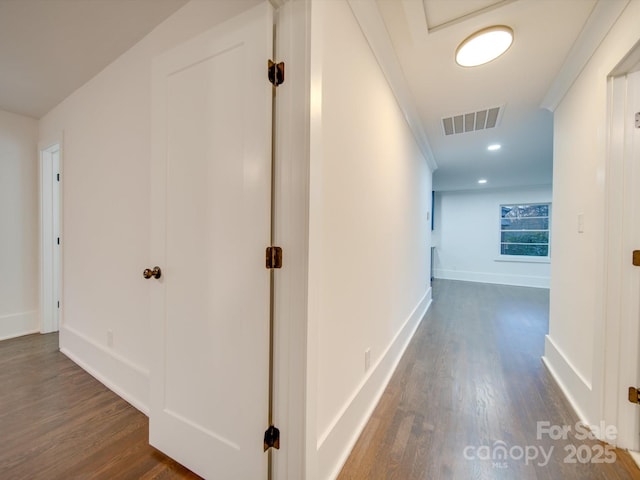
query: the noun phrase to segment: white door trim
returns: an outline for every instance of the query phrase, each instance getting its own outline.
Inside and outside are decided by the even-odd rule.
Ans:
[[[58,303],[62,298],[62,245],[57,246],[57,237],[61,237],[62,227],[62,179],[58,182],[56,177],[58,173],[62,174],[62,142],[55,142],[40,147],[40,255],[40,333],[47,333],[59,330],[62,317],[62,303],[58,308]]]
[[[637,352],[640,329],[640,310],[638,300],[640,289],[640,269],[631,266],[631,251],[640,247],[633,244],[636,233],[632,228],[640,213],[633,211],[635,184],[640,176],[633,159],[632,124],[629,119],[632,114],[629,103],[627,75],[638,68],[636,62],[629,63],[628,58],[637,58],[640,54],[640,46],[636,46],[621,62],[608,79],[607,133],[608,137],[606,199],[605,288],[605,307],[603,333],[600,337],[602,346],[603,358],[594,362],[600,372],[594,376],[594,392],[601,403],[602,418],[607,425],[615,425],[618,431],[615,443],[619,448],[640,451],[640,408],[627,401],[627,388],[640,380],[640,357]]]
[[[282,437],[281,448],[273,452],[274,466],[274,478],[280,480],[305,480],[306,450],[306,405],[307,343],[308,267],[309,158],[309,120],[310,98],[309,67],[310,1],[288,1],[276,10],[276,32],[275,61],[285,61],[285,83],[278,88],[276,95],[275,161],[276,165],[274,219],[274,244],[283,247],[283,268],[276,271],[275,310],[275,344],[274,423],[280,429]]]

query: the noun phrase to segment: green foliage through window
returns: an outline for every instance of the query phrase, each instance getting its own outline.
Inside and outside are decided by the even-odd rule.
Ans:
[[[501,205],[501,255],[533,256],[548,257],[549,253],[550,204],[519,204],[517,205]]]

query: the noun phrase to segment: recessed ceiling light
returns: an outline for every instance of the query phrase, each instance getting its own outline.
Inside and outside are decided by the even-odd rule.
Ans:
[[[513,31],[510,27],[502,25],[488,27],[476,32],[467,38],[458,46],[455,56],[456,62],[463,67],[470,67],[482,65],[495,59],[508,50],[513,41]]]
[[[479,179],[477,183],[480,184],[485,184],[487,183],[487,179]]]
[[[501,145],[499,144],[492,144],[487,147],[487,149],[490,151],[495,151],[500,149],[501,147]]]

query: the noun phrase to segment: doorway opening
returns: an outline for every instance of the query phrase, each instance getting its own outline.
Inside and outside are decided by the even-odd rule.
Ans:
[[[40,160],[41,182],[40,188],[41,210],[41,333],[48,333],[58,331],[60,324],[61,296],[62,290],[61,259],[61,178],[60,174],[61,154],[61,146],[57,143],[40,150]]]

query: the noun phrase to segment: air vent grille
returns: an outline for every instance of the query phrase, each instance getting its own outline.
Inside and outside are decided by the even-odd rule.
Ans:
[[[479,111],[447,117],[442,119],[443,130],[445,135],[450,135],[493,128],[496,127],[501,116],[502,111],[502,107],[494,107]]]

